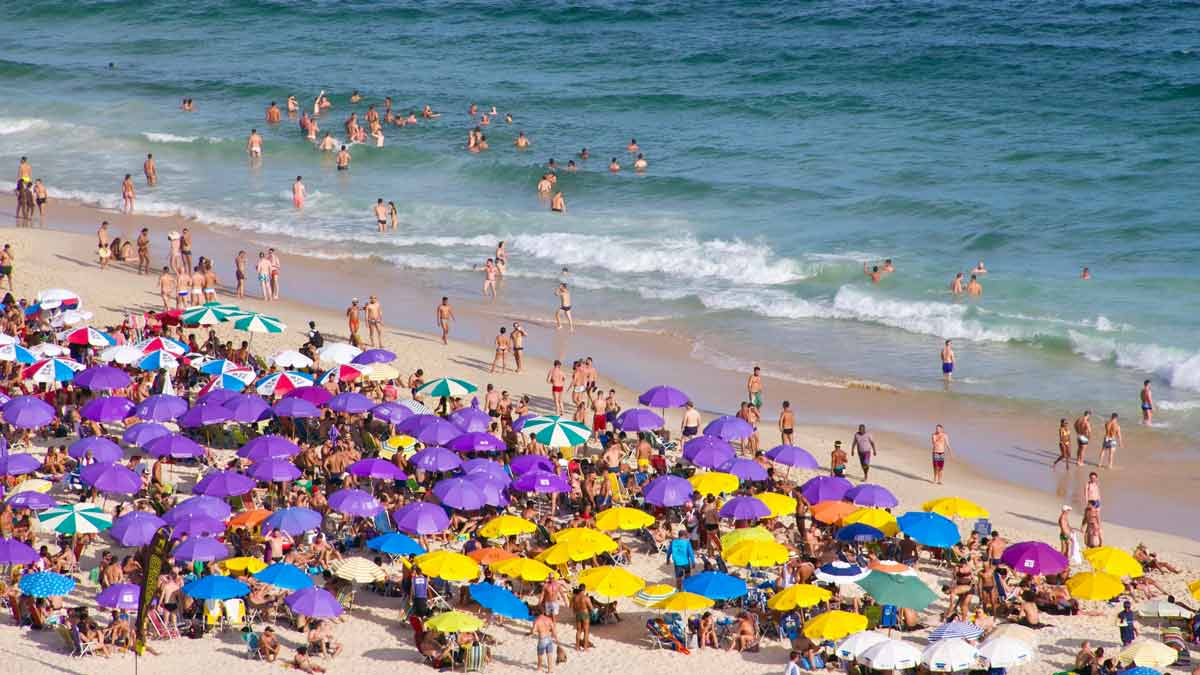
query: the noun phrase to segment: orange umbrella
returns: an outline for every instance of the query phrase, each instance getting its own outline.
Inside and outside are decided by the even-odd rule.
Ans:
[[[501,548],[495,547],[485,547],[473,551],[467,555],[477,562],[484,565],[492,565],[492,564],[517,557],[513,554]]]
[[[241,527],[252,528],[258,526],[270,516],[273,512],[263,509],[254,509],[256,510],[245,511],[234,515],[228,522],[228,527]]]
[[[828,500],[817,503],[811,507],[811,513],[814,519],[827,524],[833,524],[852,513],[859,510],[861,507],[849,502]]]
[[[869,569],[891,574],[903,574],[911,570],[910,566],[891,560],[883,560],[870,564]]]

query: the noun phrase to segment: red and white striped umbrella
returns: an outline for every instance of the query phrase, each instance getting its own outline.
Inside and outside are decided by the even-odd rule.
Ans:
[[[116,345],[116,339],[110,335],[89,326],[83,326],[59,334],[59,338],[71,344],[80,345],[86,345],[94,347],[108,347]]]
[[[317,383],[322,385],[331,381],[336,382],[349,382],[370,373],[371,369],[371,365],[364,365],[349,363],[336,366],[328,370],[318,378]]]
[[[25,368],[21,374],[23,378],[34,382],[47,383],[61,382],[73,379],[76,373],[84,369],[84,365],[69,358],[57,357],[41,360]]]
[[[162,337],[153,337],[137,343],[136,347],[148,354],[154,351],[161,350],[177,357],[182,356],[189,351],[186,344],[170,338]]]
[[[281,396],[299,387],[312,385],[314,381],[312,376],[293,371],[281,371],[264,376],[254,383],[254,390],[262,396]]]

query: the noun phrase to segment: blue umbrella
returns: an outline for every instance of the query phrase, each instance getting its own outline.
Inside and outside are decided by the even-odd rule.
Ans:
[[[166,525],[166,521],[151,513],[143,511],[134,511],[125,514],[116,519],[109,531],[110,535],[123,546],[138,547],[148,544],[153,538],[158,530]]]
[[[231,577],[214,575],[210,575],[201,578],[184,585],[181,590],[185,594],[195,599],[208,600],[223,600],[244,596],[250,593],[250,588],[244,583]]]
[[[23,346],[15,344],[11,344],[0,347],[0,357],[4,360],[11,360],[21,364],[28,365],[35,363],[39,360],[37,356]]]
[[[275,586],[282,589],[292,591],[311,587],[315,584],[306,573],[294,565],[287,563],[279,562],[268,566],[259,572],[252,575],[255,579],[263,583]]]
[[[319,512],[301,507],[293,507],[276,511],[264,521],[263,532],[269,532],[273,527],[291,535],[298,535],[311,530],[317,529],[321,525],[322,517]]]
[[[940,548],[949,548],[961,541],[957,525],[951,520],[939,514],[930,512],[909,512],[897,518],[897,523],[901,531],[920,544],[931,547]]]
[[[74,578],[51,572],[37,572],[21,577],[19,584],[20,590],[27,595],[40,598],[67,595],[76,585]]]
[[[745,596],[748,591],[745,581],[735,576],[719,572],[704,572],[685,579],[683,583],[683,590],[701,595],[714,600],[727,600]]]
[[[528,607],[521,599],[507,589],[488,582],[483,582],[470,585],[468,589],[470,596],[481,606],[497,615],[518,620],[528,621],[532,620]]]
[[[176,358],[171,354],[165,350],[155,350],[150,352],[136,363],[136,367],[142,370],[148,371],[168,369],[172,369],[176,367],[178,363]]]
[[[946,639],[955,638],[959,638],[968,640],[977,639],[982,636],[983,632],[979,627],[972,623],[959,621],[952,621],[943,624],[935,628],[930,632],[929,641],[934,642]]]
[[[854,523],[838,530],[835,536],[838,541],[849,542],[863,543],[881,540],[885,537],[884,533],[878,529],[862,523]]]
[[[1128,670],[1121,671],[1121,675],[1163,675],[1161,672],[1148,667],[1139,666]]]
[[[422,546],[410,537],[400,533],[394,532],[375,537],[367,541],[367,548],[391,555],[419,555],[427,552]]]
[[[126,443],[143,448],[151,442],[171,433],[167,428],[160,424],[153,422],[140,422],[126,429],[122,436],[122,440]]]

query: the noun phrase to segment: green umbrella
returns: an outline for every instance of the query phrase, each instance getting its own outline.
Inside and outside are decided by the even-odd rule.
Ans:
[[[77,503],[64,505],[41,512],[38,517],[40,522],[48,529],[61,534],[73,535],[77,534],[98,533],[112,526],[112,518],[97,505],[88,503]]]
[[[253,333],[282,333],[286,327],[278,318],[258,313],[247,313],[234,320],[234,328]]]
[[[591,437],[591,432],[587,426],[581,423],[563,419],[558,416],[541,416],[532,418],[526,421],[522,429],[523,433],[532,433],[537,441],[550,447],[562,448],[583,445]]]
[[[477,390],[476,386],[465,380],[453,378],[440,378],[428,382],[418,389],[418,393],[433,397],[444,398],[462,396],[469,394]]]
[[[903,574],[892,574],[876,571],[856,583],[861,587],[881,605],[888,605],[922,611],[937,599],[937,595],[917,577]]]
[[[184,324],[191,325],[214,325],[229,320],[233,310],[237,310],[237,307],[218,305],[213,306],[205,305],[204,306],[194,307],[184,311],[181,316],[181,320]]]

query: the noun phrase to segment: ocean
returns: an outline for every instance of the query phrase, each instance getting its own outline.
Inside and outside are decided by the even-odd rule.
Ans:
[[[955,395],[1013,398],[1067,417],[1086,406],[1136,419],[1141,380],[1153,380],[1163,425],[1200,435],[1200,229],[1195,222],[1200,181],[1200,5],[1188,2],[679,2],[421,3],[276,1],[92,2],[46,0],[8,6],[0,35],[0,165],[27,155],[54,195],[116,207],[123,174],[138,178],[140,211],[182,214],[239,231],[251,247],[268,241],[292,252],[354,262],[371,259],[408,271],[433,294],[477,298],[482,262],[503,239],[512,258],[501,306],[549,316],[560,268],[570,268],[577,320],[614,327],[691,336],[695,356],[725,368],[761,364],[770,375],[839,386],[858,379],[912,390],[941,388],[938,352],[945,337],[955,339],[959,361]],[[390,95],[403,112],[429,105],[443,115],[413,127],[385,129],[386,147],[353,146],[352,170],[340,172],[302,136],[294,119],[267,129],[264,107],[294,94],[306,109],[323,89],[335,104],[319,123],[339,138],[344,117]],[[549,158],[578,161],[579,173],[559,173],[569,213],[551,214],[533,189]],[[476,156],[465,151],[470,103],[515,117],[484,128],[492,149]],[[952,277],[983,260],[987,268],[982,299],[955,299],[947,293]],[[378,196],[398,204],[400,232],[378,235],[370,209]],[[252,126],[266,136],[262,165],[249,164],[243,146]],[[898,271],[873,286],[861,267],[892,258]],[[302,174],[311,198],[302,213],[290,207],[290,185]],[[161,185],[146,189],[139,169],[147,152],[156,156]],[[630,171],[629,139],[636,138],[650,164],[643,176]],[[519,130],[533,141],[526,153],[512,147]],[[606,170],[612,156],[626,167],[615,175]],[[195,99],[196,112],[178,110],[184,97]]]

